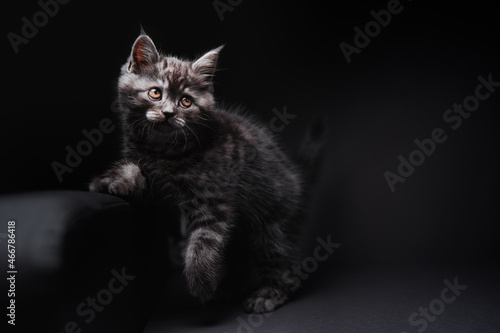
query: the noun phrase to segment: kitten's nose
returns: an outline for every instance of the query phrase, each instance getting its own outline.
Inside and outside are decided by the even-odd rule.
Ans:
[[[169,119],[173,117],[174,115],[175,117],[175,113],[173,112],[164,111],[162,112],[166,119]]]

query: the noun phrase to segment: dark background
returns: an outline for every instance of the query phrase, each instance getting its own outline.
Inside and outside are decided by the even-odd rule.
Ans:
[[[141,25],[164,53],[192,58],[225,42],[216,79],[216,97],[227,104],[243,104],[267,125],[274,115],[272,109],[286,106],[288,112],[297,115],[279,135],[288,151],[294,151],[309,123],[317,114],[324,114],[329,131],[320,178],[311,201],[311,212],[305,232],[305,250],[311,252],[316,238],[331,235],[332,241],[342,244],[336,259],[351,262],[462,262],[495,261],[498,236],[498,130],[500,91],[494,93],[454,132],[442,119],[443,112],[474,92],[480,75],[500,81],[498,12],[493,3],[484,1],[438,3],[422,1],[402,1],[403,10],[358,54],[353,54],[351,64],[347,63],[339,47],[342,41],[353,44],[355,25],[361,28],[372,19],[370,12],[388,8],[386,1],[313,2],[244,1],[219,19],[211,1],[74,2],[59,6],[59,12],[15,54],[7,38],[8,32],[21,33],[23,15],[30,19],[40,8],[36,1],[10,2],[3,7],[2,97],[1,138],[1,189],[3,193],[48,189],[84,189],[88,181],[119,157],[120,130],[105,135],[102,143],[60,182],[51,167],[53,161],[64,163],[67,145],[74,148],[84,137],[81,130],[97,128],[101,119],[109,118],[118,126],[118,117],[110,106],[115,97],[120,66],[125,62]],[[435,127],[443,128],[449,138],[392,193],[383,176],[384,171],[398,172],[398,155],[408,156],[416,147],[413,140],[428,138]]]

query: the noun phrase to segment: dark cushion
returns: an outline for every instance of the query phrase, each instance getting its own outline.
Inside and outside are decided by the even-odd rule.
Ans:
[[[65,191],[48,191],[5,195],[0,197],[0,214],[3,254],[7,253],[5,236],[8,221],[15,221],[16,279],[16,327],[24,331],[34,330],[52,332],[85,332],[141,332],[161,289],[167,278],[166,249],[161,246],[167,242],[154,241],[155,235],[162,234],[145,214],[127,202],[114,196],[87,192]],[[0,264],[3,273],[8,271],[6,254]]]

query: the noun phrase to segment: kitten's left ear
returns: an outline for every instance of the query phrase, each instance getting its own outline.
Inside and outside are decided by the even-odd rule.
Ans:
[[[192,63],[192,68],[208,83],[212,83],[212,78],[215,72],[217,63],[218,56],[224,45],[222,45],[206,53],[198,59]]]

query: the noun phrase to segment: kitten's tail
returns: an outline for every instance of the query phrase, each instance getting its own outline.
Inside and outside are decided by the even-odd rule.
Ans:
[[[323,156],[323,153],[326,141],[327,131],[328,133],[324,114],[316,117],[308,127],[299,147],[298,154],[298,161],[303,171],[305,184],[307,188],[314,184],[317,178],[320,168]]]

